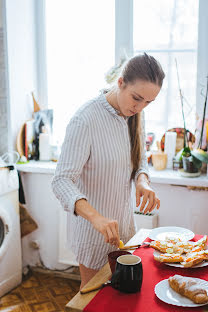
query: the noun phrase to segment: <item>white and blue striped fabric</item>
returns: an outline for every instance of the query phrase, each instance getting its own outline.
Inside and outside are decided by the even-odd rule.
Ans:
[[[74,214],[75,202],[84,197],[101,215],[118,221],[120,238],[126,243],[135,233],[135,228],[133,214],[133,210],[136,206],[135,193],[132,197],[132,185],[130,178],[132,170],[130,148],[130,141],[128,129],[127,118],[123,118],[107,101],[105,95],[101,94],[81,107],[73,117],[68,124],[64,141],[60,157],[52,183],[52,187],[55,194],[68,214],[67,226],[68,246],[75,254],[77,262],[82,264],[89,268],[100,269],[107,261],[107,254],[116,248],[106,243],[105,244],[103,235],[95,230],[89,222],[83,218]],[[142,155],[141,164],[136,174],[136,178],[142,171],[148,175],[148,167],[145,152],[143,148]],[[143,128],[143,138],[144,136],[144,126]]]

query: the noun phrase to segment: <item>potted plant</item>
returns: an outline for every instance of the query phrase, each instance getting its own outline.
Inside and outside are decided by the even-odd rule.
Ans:
[[[176,161],[182,161],[184,171],[190,173],[196,173],[200,172],[200,169],[202,165],[202,162],[208,163],[208,155],[203,149],[202,151],[201,145],[202,141],[205,116],[207,102],[208,88],[208,79],[207,82],[207,86],[205,99],[203,116],[203,120],[202,125],[201,134],[198,146],[198,148],[192,149],[188,146],[187,133],[185,122],[184,108],[183,101],[183,97],[182,92],[180,87],[178,71],[177,66],[177,61],[176,64],[177,74],[179,90],[181,102],[182,113],[184,125],[184,146],[182,150],[175,156]]]
[[[185,172],[194,173],[200,172],[199,171],[202,165],[202,162],[196,158],[196,157],[192,155],[192,152],[190,148],[189,147],[185,147],[182,152],[182,158],[183,168]]]

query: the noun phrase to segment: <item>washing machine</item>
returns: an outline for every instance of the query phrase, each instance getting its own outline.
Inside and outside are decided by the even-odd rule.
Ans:
[[[18,192],[19,184],[18,174],[16,170],[13,166],[9,166],[9,168],[5,167],[0,167],[0,297],[2,296],[21,283],[22,277],[22,265],[21,246],[20,227],[19,204]]]

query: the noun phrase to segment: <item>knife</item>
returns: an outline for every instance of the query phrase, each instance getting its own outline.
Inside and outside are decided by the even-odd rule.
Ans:
[[[80,291],[81,294],[85,294],[91,292],[102,288],[106,286],[110,286],[112,283],[109,279],[107,282],[99,284],[89,287],[85,288],[81,290]]]
[[[141,244],[133,245],[129,246],[125,246],[121,248],[118,249],[122,250],[133,250],[140,247],[149,247],[150,243],[151,242],[144,242]]]

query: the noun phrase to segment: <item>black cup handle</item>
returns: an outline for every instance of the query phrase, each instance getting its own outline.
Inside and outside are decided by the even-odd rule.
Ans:
[[[116,289],[119,289],[120,287],[120,276],[121,272],[119,271],[115,271],[112,276],[111,281],[111,286]]]

